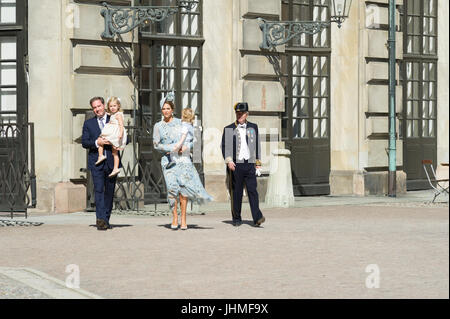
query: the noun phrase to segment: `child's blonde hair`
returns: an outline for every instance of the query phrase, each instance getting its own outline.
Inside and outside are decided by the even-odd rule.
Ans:
[[[195,116],[193,110],[190,108],[184,108],[182,112],[182,121],[184,122],[188,122],[192,124]]]
[[[108,100],[107,105],[107,112],[110,113],[110,108],[109,108],[111,103],[116,102],[118,106],[118,108],[117,112],[121,111],[121,103],[119,98],[117,97],[112,97]]]

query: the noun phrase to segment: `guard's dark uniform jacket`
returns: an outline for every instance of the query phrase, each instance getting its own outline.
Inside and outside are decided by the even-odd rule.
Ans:
[[[261,149],[258,128],[257,124],[246,121],[246,140],[249,150],[249,160],[239,160],[238,157],[241,150],[242,144],[241,136],[238,129],[238,123],[235,122],[225,127],[223,132],[221,146],[222,150],[222,154],[226,164],[233,161],[236,165],[236,169],[232,172],[227,166],[227,183],[231,199],[232,212],[233,222],[241,222],[241,209],[244,183],[246,186],[247,192],[254,222],[260,220],[263,216],[259,208],[259,200],[257,191],[256,170],[255,166],[261,166]]]
[[[238,156],[241,149],[241,136],[237,129],[238,122],[234,122],[224,128],[221,145],[222,149],[222,154],[225,160],[226,165],[227,164],[232,161],[235,163],[238,163]],[[249,163],[253,163],[257,166],[261,166],[261,151],[259,135],[258,128],[257,124],[247,121],[246,136],[246,141],[249,148],[250,153],[250,157],[248,160]]]

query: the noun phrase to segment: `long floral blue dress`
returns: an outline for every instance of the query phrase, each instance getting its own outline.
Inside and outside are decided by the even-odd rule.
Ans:
[[[192,162],[188,151],[185,155],[172,155],[172,159],[176,165],[168,169],[166,167],[168,160],[166,156],[162,156],[161,163],[162,169],[168,193],[168,201],[171,208],[175,207],[175,200],[179,194],[189,198],[191,200],[201,204],[214,199],[207,193],[202,184],[197,171]],[[155,149],[159,151],[164,155],[172,150],[175,145],[181,138],[182,124],[181,120],[177,118],[173,118],[171,122],[167,123],[163,120],[154,124],[153,135],[153,141]],[[192,150],[194,140],[185,144]]]

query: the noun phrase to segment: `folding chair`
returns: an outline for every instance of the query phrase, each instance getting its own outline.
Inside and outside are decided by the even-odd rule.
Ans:
[[[433,204],[435,200],[439,195],[444,194],[449,194],[449,187],[448,185],[449,179],[443,179],[437,180],[436,175],[432,162],[432,160],[422,160],[422,164],[428,180],[431,186],[434,190],[434,197],[432,201]],[[447,182],[447,186],[442,186]]]

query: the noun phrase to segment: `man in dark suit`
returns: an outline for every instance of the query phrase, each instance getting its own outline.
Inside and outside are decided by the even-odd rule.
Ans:
[[[109,223],[112,209],[114,192],[117,175],[111,178],[107,176],[112,172],[114,165],[114,160],[112,154],[112,147],[110,142],[100,136],[101,131],[105,124],[109,122],[110,116],[106,113],[104,101],[103,97],[95,97],[90,100],[90,104],[94,113],[94,117],[85,121],[83,126],[82,139],[82,147],[88,150],[88,168],[91,172],[95,193],[96,215],[96,225],[98,230],[106,230],[112,228]],[[104,154],[108,158],[97,166],[95,164],[98,158],[98,146],[104,146]]]
[[[227,178],[231,201],[232,218],[234,227],[242,225],[241,213],[243,190],[245,184],[249,200],[253,220],[256,226],[259,226],[266,220],[259,208],[259,201],[257,187],[256,174],[261,170],[261,151],[258,128],[256,124],[247,121],[248,113],[248,103],[238,103],[234,106],[236,117],[236,121],[224,128],[221,145],[223,157],[227,166]]]

